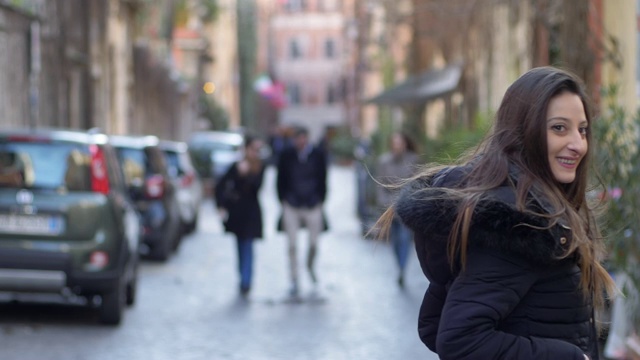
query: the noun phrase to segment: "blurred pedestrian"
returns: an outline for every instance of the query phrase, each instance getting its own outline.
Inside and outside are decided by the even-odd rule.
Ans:
[[[288,137],[285,128],[279,125],[274,128],[268,140],[271,151],[271,157],[270,162],[275,166],[277,166],[280,156],[284,149],[290,146]]]
[[[331,164],[333,157],[332,151],[331,146],[332,148],[332,143],[336,137],[336,129],[330,126],[326,126],[324,133],[318,142],[317,147],[324,152],[327,163]]]
[[[413,141],[405,134],[401,132],[396,132],[391,135],[389,144],[390,150],[379,157],[376,172],[376,180],[386,186],[378,186],[376,189],[376,201],[379,206],[387,207],[391,205],[396,195],[396,188],[392,185],[397,185],[400,180],[410,178],[417,169],[418,159]],[[409,254],[412,244],[412,232],[402,222],[398,216],[394,216],[390,226],[390,239],[393,247],[393,251],[398,268],[398,275],[397,282],[400,287],[404,287],[404,275]]]
[[[234,234],[237,242],[238,260],[238,267],[240,278],[240,292],[242,296],[247,296],[251,288],[253,268],[253,244],[254,240],[262,238],[263,230],[261,205],[257,196],[263,180],[264,170],[264,165],[260,157],[260,151],[263,144],[260,139],[246,135],[244,143],[244,158],[232,165],[220,180],[216,187],[217,206],[223,219],[225,230]]]
[[[395,211],[414,232],[418,259],[430,283],[421,307],[418,323],[419,334],[424,343],[443,359],[599,359],[598,334],[594,318],[594,306],[602,307],[605,293],[615,291],[615,284],[600,262],[604,255],[604,244],[585,194],[588,188],[591,133],[591,118],[588,99],[580,79],[566,71],[550,67],[530,69],[507,89],[497,113],[493,131],[472,155],[462,159],[460,166],[428,168],[403,187],[398,200],[381,218],[381,223],[390,222]]]
[[[326,154],[318,147],[310,144],[308,131],[302,127],[295,130],[293,141],[293,146],[284,150],[281,155],[278,165],[277,186],[278,197],[282,205],[282,227],[288,237],[288,249],[291,285],[290,292],[291,296],[297,296],[299,291],[299,281],[296,243],[299,230],[304,226],[308,229],[309,241],[306,266],[311,280],[314,285],[318,282],[315,270],[315,262],[318,250],[318,237],[325,227],[325,221],[323,213],[323,205],[326,197],[327,187],[327,167]]]

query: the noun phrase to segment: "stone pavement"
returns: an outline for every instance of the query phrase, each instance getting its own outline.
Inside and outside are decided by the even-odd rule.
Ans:
[[[23,305],[0,305],[0,346],[2,359],[93,360],[132,359],[171,360],[280,360],[374,360],[437,359],[419,340],[416,329],[418,308],[427,285],[414,254],[410,261],[404,289],[400,289],[396,282],[397,273],[390,247],[387,243],[362,239],[355,211],[355,177],[352,169],[347,167],[331,167],[329,197],[326,208],[331,230],[321,236],[317,272],[320,284],[314,292],[304,270],[306,238],[299,244],[302,280],[300,299],[289,299],[285,235],[274,231],[280,208],[276,200],[273,168],[268,170],[261,197],[265,211],[265,239],[255,244],[255,277],[252,292],[246,301],[239,296],[235,243],[232,236],[222,232],[220,222],[209,199],[203,204],[200,224],[196,232],[185,239],[178,253],[166,263],[144,262],[141,271],[137,304],[128,310],[121,326],[114,328],[98,325],[92,312],[79,308]]]

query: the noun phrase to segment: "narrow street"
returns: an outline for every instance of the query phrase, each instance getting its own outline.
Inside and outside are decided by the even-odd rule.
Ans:
[[[438,359],[419,340],[416,329],[418,309],[427,283],[420,271],[416,257],[412,256],[404,290],[396,285],[396,267],[388,243],[361,239],[355,208],[355,177],[351,167],[331,167],[329,197],[326,207],[330,228],[322,237],[317,271],[320,282],[318,290],[313,292],[308,277],[303,275],[301,300],[294,301],[287,296],[288,282],[285,235],[274,230],[279,210],[275,190],[275,172],[269,168],[263,185],[262,198],[265,215],[265,240],[256,243],[255,277],[252,291],[247,301],[238,296],[235,245],[232,235],[222,233],[221,226],[210,200],[203,202],[199,227],[195,233],[185,238],[179,252],[166,263],[143,262],[141,269],[137,303],[126,314],[121,326],[114,328],[99,325],[93,312],[82,307],[0,303],[0,346],[3,359],[106,359],[194,359],[249,360],[260,359],[325,360],[360,359]],[[307,243],[303,235],[299,248],[299,260],[303,265]]]

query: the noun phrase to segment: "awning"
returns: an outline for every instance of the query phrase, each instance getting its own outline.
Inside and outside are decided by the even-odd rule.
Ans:
[[[430,70],[418,75],[409,77],[403,82],[385,90],[376,96],[365,101],[368,103],[382,104],[391,105],[403,105],[424,103],[429,100],[437,98],[454,91],[457,87],[461,77],[462,71],[462,64],[455,64],[439,70]]]

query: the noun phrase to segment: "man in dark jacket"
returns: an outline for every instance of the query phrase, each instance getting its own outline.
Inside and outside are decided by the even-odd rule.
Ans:
[[[309,231],[309,245],[307,257],[307,268],[312,281],[315,285],[317,281],[314,266],[317,250],[318,237],[323,228],[323,212],[322,208],[326,197],[326,186],[327,168],[326,155],[323,150],[309,144],[309,135],[306,129],[300,128],[295,131],[293,145],[282,152],[278,164],[277,191],[283,209],[282,224],[288,238],[288,249],[290,265],[291,285],[290,295],[296,296],[299,292],[296,242],[298,230],[304,225]]]

